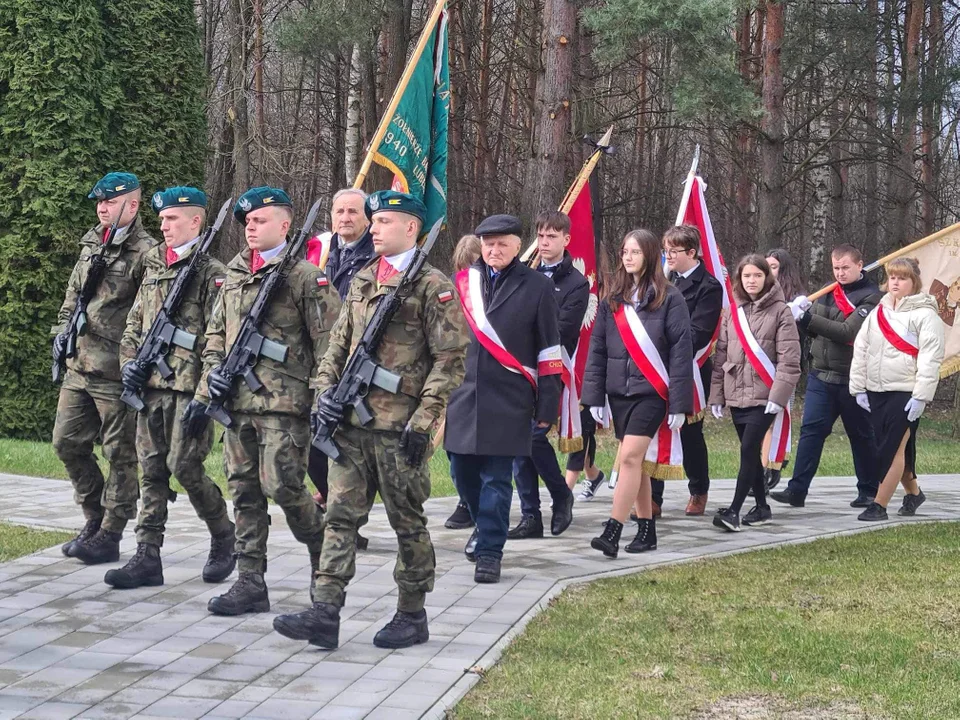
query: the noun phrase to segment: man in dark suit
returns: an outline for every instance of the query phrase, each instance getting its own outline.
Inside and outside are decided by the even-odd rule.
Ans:
[[[683,295],[691,318],[691,338],[695,357],[712,343],[723,307],[723,288],[698,259],[701,242],[699,230],[692,225],[679,225],[668,229],[662,237],[669,279]],[[684,513],[689,516],[703,515],[706,507],[709,485],[708,454],[703,432],[703,415],[706,405],[702,403],[697,414],[689,416],[680,431],[684,471],[687,476],[690,497]],[[708,350],[699,372],[705,399],[709,396],[713,365]],[[652,480],[652,489],[655,515],[663,502],[664,481]]]
[[[446,422],[445,449],[450,453],[455,478],[477,526],[465,549],[468,559],[476,561],[475,582],[498,583],[511,506],[513,459],[518,456],[529,456],[532,448],[532,420],[542,428],[550,426],[558,419],[562,366],[555,285],[551,279],[519,262],[521,225],[517,218],[507,215],[494,215],[483,220],[474,233],[481,238],[481,259],[457,275],[456,284],[471,333],[464,381],[449,399]]]
[[[552,497],[551,533],[556,536],[561,534],[571,523],[574,498],[558,463],[556,454],[547,437],[550,427],[533,422],[532,454],[516,457],[513,470],[522,513],[521,521],[507,533],[508,539],[541,538],[543,534],[538,477],[542,478]],[[586,279],[573,265],[572,257],[565,249],[570,241],[570,218],[559,211],[546,211],[537,216],[536,225],[539,260],[537,271],[553,281],[559,309],[560,344],[571,359],[575,354],[589,298],[589,285]]]

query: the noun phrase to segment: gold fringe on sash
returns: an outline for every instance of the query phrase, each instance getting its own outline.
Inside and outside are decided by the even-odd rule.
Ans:
[[[660,464],[644,459],[641,470],[652,478],[660,480],[682,480],[685,476],[683,467],[666,464]]]
[[[582,435],[581,437],[567,438],[559,437],[558,446],[559,451],[567,454],[582,451],[584,446]]]
[[[691,424],[699,422],[703,420],[705,416],[705,409],[699,412],[694,414],[690,414],[686,415],[687,424]]]

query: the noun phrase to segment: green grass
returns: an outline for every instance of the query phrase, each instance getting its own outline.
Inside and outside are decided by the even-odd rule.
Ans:
[[[61,544],[72,538],[74,534],[58,531],[44,531],[0,522],[0,562],[5,562],[57,544]]]
[[[918,440],[918,468],[921,474],[956,473],[956,442],[952,437],[952,420],[944,413],[931,412],[924,416]],[[66,479],[66,471],[48,443],[0,438],[0,472],[60,479]],[[731,420],[715,421],[711,416],[704,425],[710,456],[711,478],[731,478],[736,476],[739,462],[739,444]],[[826,442],[818,475],[843,476],[854,474],[849,445],[838,421],[834,432]],[[444,451],[438,451],[430,460],[433,497],[454,496],[455,490],[449,476],[449,465]],[[222,446],[218,441],[205,462],[206,471],[227,494],[223,467]],[[600,437],[597,465],[606,472],[612,467],[618,444],[611,433],[603,433]],[[794,414],[794,452],[798,441],[801,410],[798,406]],[[565,456],[560,456],[561,469],[565,467]],[[174,489],[179,492],[183,489],[175,482]],[[107,467],[101,457],[101,467]]]
[[[960,561],[960,523],[939,523],[902,527],[650,571],[625,578],[606,580],[568,589],[535,619],[451,714],[459,720],[479,718],[780,718],[786,709],[790,718],[960,718],[960,592],[956,591]],[[732,709],[746,705],[768,712],[736,715]]]

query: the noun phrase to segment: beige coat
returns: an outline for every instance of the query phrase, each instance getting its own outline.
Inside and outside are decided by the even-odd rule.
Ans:
[[[709,404],[742,408],[765,406],[768,400],[784,407],[791,400],[800,376],[800,361],[801,351],[798,331],[790,310],[785,303],[782,289],[775,283],[771,290],[757,301],[743,305],[750,328],[759,345],[776,366],[773,386],[769,391],[749,362],[731,321],[729,313],[723,319],[716,349]]]
[[[888,293],[880,300],[890,321],[901,332],[905,330],[917,336],[919,353],[916,358],[899,350],[886,340],[879,328],[876,309],[868,315],[855,340],[849,385],[850,392],[855,395],[867,391],[877,392],[892,391],[911,392],[913,398],[926,402],[932,401],[938,384],[940,367],[943,361],[945,344],[943,323],[938,314],[938,304],[930,294],[922,293],[905,297],[895,308],[892,296]]]

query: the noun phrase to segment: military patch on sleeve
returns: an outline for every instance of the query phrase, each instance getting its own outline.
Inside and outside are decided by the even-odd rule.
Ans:
[[[214,278],[214,283],[217,288],[221,288],[224,283],[225,279],[224,277],[218,277]]]
[[[857,310],[858,315],[863,318],[866,318],[869,314],[869,309],[864,307],[862,307]]]
[[[448,302],[453,299],[453,292],[448,290],[449,291],[443,291],[438,294],[438,300],[442,303]]]
[[[329,281],[327,277],[323,275],[318,275],[316,280],[318,287],[326,287],[329,285]]]

